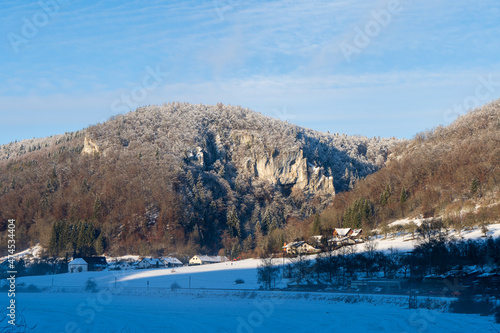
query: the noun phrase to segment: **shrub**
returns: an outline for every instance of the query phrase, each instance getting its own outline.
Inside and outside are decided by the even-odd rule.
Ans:
[[[172,291],[174,291],[181,288],[179,284],[177,282],[173,282],[175,283],[172,283],[170,287]]]
[[[235,284],[243,284],[246,282],[242,279],[236,279],[235,282]]]
[[[42,289],[41,289],[37,286],[33,284],[31,284],[23,290],[26,292],[35,293],[43,292],[42,291]]]
[[[86,283],[85,286],[85,291],[89,292],[93,292],[94,293],[98,291],[96,281],[90,278],[89,278]]]
[[[467,291],[462,294],[457,301],[455,301],[450,304],[450,308],[451,312],[457,313],[476,314],[486,315],[491,314],[491,309],[492,311],[493,305],[487,300],[475,301],[472,291]]]

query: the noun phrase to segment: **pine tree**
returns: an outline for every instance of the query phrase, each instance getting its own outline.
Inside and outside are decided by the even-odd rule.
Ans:
[[[101,233],[98,237],[95,242],[95,246],[94,247],[96,251],[97,254],[100,255],[104,253],[105,249],[105,242],[103,234]]]
[[[320,235],[321,233],[321,224],[320,215],[315,213],[313,221],[311,225],[311,231],[312,235]]]
[[[372,204],[367,198],[361,198],[356,200],[352,205],[348,207],[344,213],[343,218],[343,227],[349,227],[354,229],[358,229],[362,227],[363,223],[367,223],[372,217],[374,213]]]
[[[407,200],[407,193],[405,187],[403,186],[401,191],[400,200],[400,201],[402,204],[406,202]]]
[[[480,184],[478,179],[477,178],[473,178],[471,182],[470,189],[471,194],[473,195],[478,191],[479,187]]]
[[[97,196],[94,203],[93,208],[93,213],[92,218],[96,220],[99,220],[101,213],[102,203],[99,196]]]
[[[387,185],[386,189],[383,191],[380,197],[380,203],[382,206],[386,205],[391,194],[390,187],[391,186]]]
[[[237,237],[241,239],[242,234],[241,233],[240,221],[237,214],[236,209],[233,207],[232,209],[228,210],[227,215],[227,223],[228,229],[230,233],[233,237]]]
[[[48,250],[51,255],[58,255],[59,247],[59,232],[58,223],[57,221],[53,224],[51,232],[51,237],[49,242],[49,246]]]

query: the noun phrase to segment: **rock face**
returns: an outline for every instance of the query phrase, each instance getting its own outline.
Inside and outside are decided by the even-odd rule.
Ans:
[[[303,149],[298,146],[292,150],[281,151],[263,143],[261,137],[262,133],[251,131],[234,131],[232,139],[234,146],[240,147],[239,163],[251,177],[290,189],[298,189],[305,192],[334,195],[335,191],[333,177],[326,177],[324,168],[315,166],[310,163],[305,156]],[[251,146],[254,153],[249,156],[247,152]]]
[[[256,178],[268,181],[273,184],[291,187],[291,189],[297,189],[324,194],[329,194],[334,195],[335,193],[333,181],[333,177],[328,177],[324,175],[324,171],[322,167],[315,167],[309,164],[304,156],[302,149],[297,151],[273,154],[273,156],[260,158],[255,162],[254,173]]]
[[[84,139],[84,148],[83,146],[82,154],[92,155],[95,154],[99,154],[100,152],[98,145],[96,144],[86,137]]]

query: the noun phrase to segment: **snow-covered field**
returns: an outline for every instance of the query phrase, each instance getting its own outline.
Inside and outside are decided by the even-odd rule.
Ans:
[[[188,266],[171,269],[153,269],[137,270],[70,273],[54,275],[20,277],[17,282],[27,285],[33,284],[39,287],[71,288],[75,289],[84,287],[87,280],[92,277],[99,288],[117,287],[134,288],[169,288],[175,282],[182,288],[211,288],[234,289],[258,289],[257,276],[257,268],[261,260],[249,259],[231,263],[231,262],[199,266]],[[244,284],[235,284],[236,279],[244,279]]]
[[[17,299],[19,309],[24,309],[23,314],[28,325],[35,326],[34,332],[221,332],[382,332],[498,332],[500,325],[494,324],[492,316],[482,317],[478,315],[461,315],[426,309],[408,310],[398,305],[384,302],[348,304],[329,300],[328,295],[321,297],[310,297],[306,294],[285,297],[267,292],[230,292],[215,294],[209,292],[185,293],[177,291],[159,295],[150,295],[134,296],[100,292],[95,294],[83,293],[56,293],[18,294]]]

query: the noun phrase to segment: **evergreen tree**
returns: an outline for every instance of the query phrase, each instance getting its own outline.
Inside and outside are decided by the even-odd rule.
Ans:
[[[407,200],[407,193],[405,187],[403,186],[401,191],[400,200],[400,201],[402,204],[406,202]]]
[[[102,233],[100,233],[95,242],[95,247],[94,245],[97,254],[100,255],[104,253],[105,249],[105,242],[104,237]]]
[[[473,178],[471,182],[470,189],[471,194],[473,195],[478,191],[479,187],[480,184],[478,179],[477,178]]]
[[[312,235],[320,235],[321,233],[321,222],[319,214],[315,214],[314,217],[313,221],[311,225],[311,231]]]
[[[383,191],[380,197],[380,204],[383,206],[387,204],[388,202],[388,200],[391,195],[390,187],[391,186],[387,185],[386,189]]]
[[[97,196],[94,203],[93,208],[93,213],[92,218],[95,220],[99,220],[101,215],[102,202],[101,201],[99,196]]]
[[[234,207],[227,211],[227,223],[228,229],[230,233],[233,237],[237,237],[241,239],[242,233],[241,235],[240,221],[237,214],[236,210]]]
[[[352,205],[348,207],[344,213],[343,220],[343,227],[349,227],[354,229],[358,229],[362,227],[363,223],[367,223],[372,218],[374,213],[372,204],[367,198],[356,199]]]
[[[58,223],[57,221],[52,225],[51,235],[49,243],[49,247],[48,249],[50,254],[53,255],[58,255],[59,249],[59,242],[60,232],[58,227]]]

